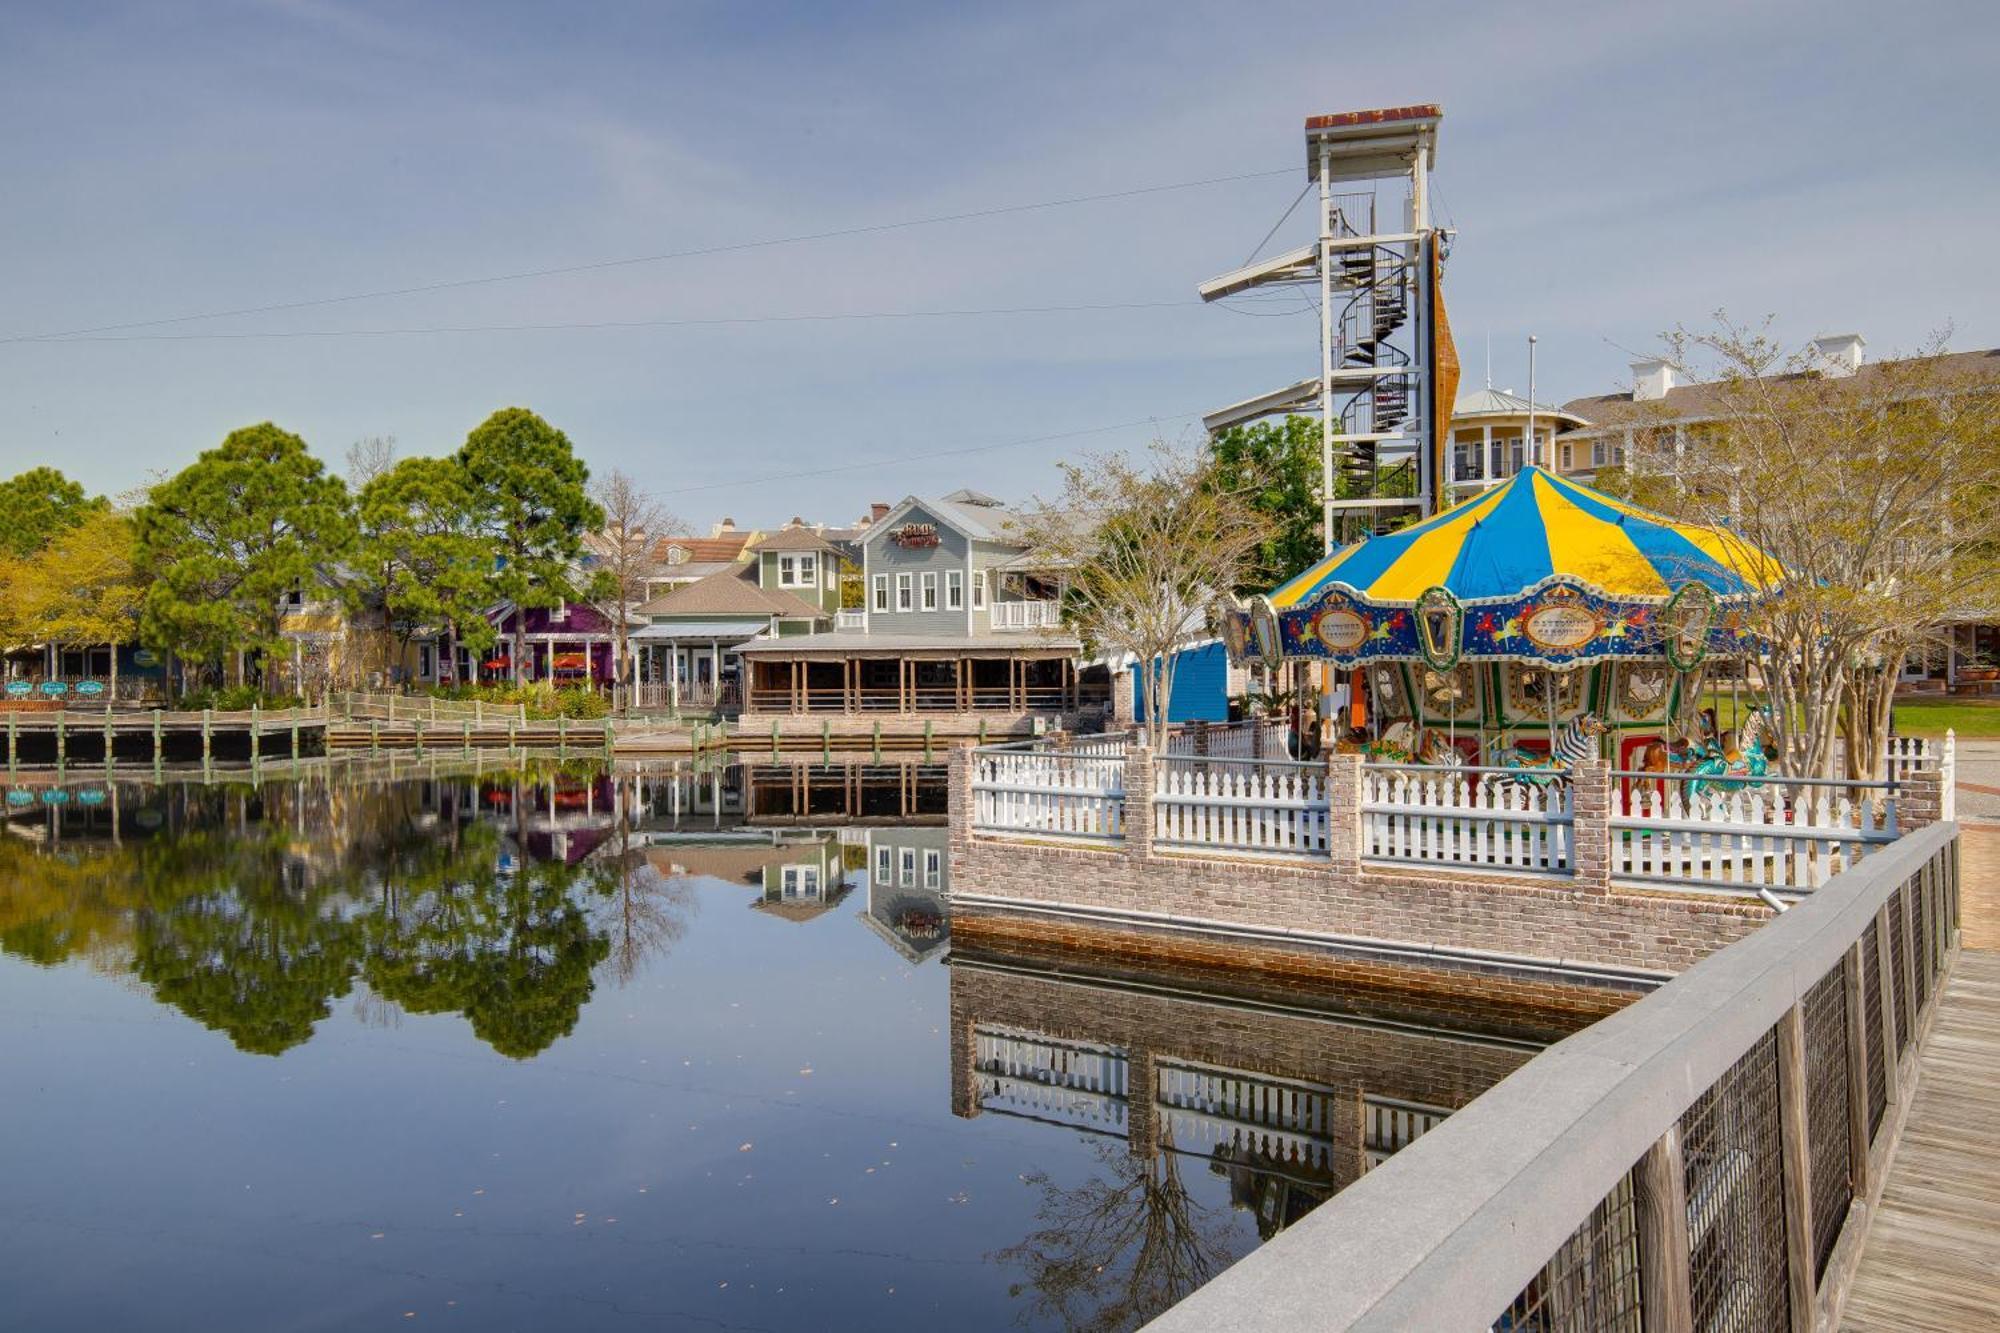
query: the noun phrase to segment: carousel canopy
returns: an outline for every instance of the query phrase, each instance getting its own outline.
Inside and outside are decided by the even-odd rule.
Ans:
[[[1684,584],[1701,583],[1719,598],[1740,597],[1767,589],[1780,573],[1777,563],[1744,541],[1719,529],[1681,523],[1610,497],[1538,467],[1528,467],[1507,482],[1452,509],[1404,529],[1338,550],[1270,595],[1273,608],[1281,612],[1313,603],[1328,589],[1340,588],[1369,603],[1413,605],[1428,588],[1444,587],[1462,604],[1509,600],[1554,580],[1569,581],[1619,602],[1664,601]]]

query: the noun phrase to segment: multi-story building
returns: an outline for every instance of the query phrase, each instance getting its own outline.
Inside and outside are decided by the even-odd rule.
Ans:
[[[991,496],[963,490],[934,500],[912,496],[884,510],[854,540],[863,605],[836,609],[833,626],[806,634],[768,634],[740,644],[737,649],[748,669],[745,727],[819,731],[830,717],[956,717],[962,726],[997,733],[1024,729],[1037,716],[1055,717],[1078,706],[1075,659],[1082,645],[1060,628],[1061,575],[1038,560],[1023,537],[1021,521]]]

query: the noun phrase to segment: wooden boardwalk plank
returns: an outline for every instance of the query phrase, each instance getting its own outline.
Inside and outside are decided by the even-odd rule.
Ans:
[[[1947,982],[1929,1042],[1919,1057],[1917,1091],[1842,1319],[1845,1330],[2000,1331],[2000,951],[1963,949]]]

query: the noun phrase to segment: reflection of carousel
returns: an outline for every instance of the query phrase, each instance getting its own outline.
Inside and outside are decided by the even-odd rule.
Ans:
[[[1618,768],[1742,775],[1763,768],[1762,744],[1716,731],[1714,715],[1700,707],[1705,661],[1749,655],[1739,608],[1774,582],[1776,564],[1726,531],[1673,522],[1532,466],[1497,488],[1400,531],[1343,548],[1253,605],[1233,636],[1262,657],[1328,660],[1349,672],[1350,702],[1328,738],[1336,747],[1392,762],[1558,770],[1609,745]]]

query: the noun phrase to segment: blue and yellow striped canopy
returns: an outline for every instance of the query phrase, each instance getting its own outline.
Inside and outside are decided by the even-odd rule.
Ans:
[[[1305,607],[1335,588],[1373,605],[1412,606],[1427,589],[1442,586],[1464,605],[1513,600],[1552,580],[1566,580],[1620,603],[1663,602],[1685,583],[1702,583],[1720,599],[1743,597],[1769,589],[1783,573],[1777,562],[1741,539],[1721,529],[1681,523],[1602,494],[1539,467],[1528,467],[1505,483],[1447,511],[1399,531],[1342,548],[1271,593],[1269,601],[1278,613]]]

